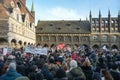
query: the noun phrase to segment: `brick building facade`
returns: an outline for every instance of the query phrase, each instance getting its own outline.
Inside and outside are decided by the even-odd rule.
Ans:
[[[62,43],[75,45],[74,44],[89,46],[92,47],[100,48],[104,45],[106,45],[109,49],[116,48],[120,48],[120,10],[117,17],[111,17],[110,11],[108,11],[108,17],[102,17],[101,12],[100,10],[99,13],[99,17],[97,18],[93,18],[90,10],[89,19],[90,20],[84,20],[86,21],[80,20],[73,20],[69,21],[65,20],[57,21],[38,21],[36,32],[36,43],[40,43],[41,45],[48,44],[50,47],[53,44],[57,44]]]
[[[34,6],[32,3],[32,8],[30,12],[26,6],[26,0],[0,0],[0,43],[1,47],[9,47],[7,46],[16,47],[20,47],[24,44],[29,43],[33,43],[34,45],[35,41],[35,23],[34,25],[35,21],[35,17]]]

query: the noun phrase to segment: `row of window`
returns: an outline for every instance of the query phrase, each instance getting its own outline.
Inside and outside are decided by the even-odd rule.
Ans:
[[[104,35],[104,37],[103,35],[101,39],[97,36],[93,36],[92,39],[95,41],[102,40],[103,41],[108,41],[109,40],[109,37]],[[118,36],[112,36],[111,38],[110,36],[111,41],[115,42],[115,40],[116,42],[118,38],[116,37]]]
[[[119,31],[118,27],[111,27],[111,32],[118,32]],[[106,27],[102,27],[101,30],[103,32],[108,32],[110,30]],[[94,32],[99,32],[99,28],[97,27],[98,28],[93,27],[92,30]]]
[[[75,37],[67,36],[65,37],[61,36],[57,37],[53,36],[49,37],[47,36],[39,37],[41,36],[37,37],[37,40],[40,41],[45,41],[45,42],[47,41],[56,42],[54,41],[63,42],[65,41],[68,42],[75,41],[73,42],[85,41],[89,41],[89,37],[85,37],[73,36]]]
[[[92,24],[96,24],[94,23],[98,24],[99,22],[99,20],[92,20]],[[103,24],[110,22],[107,20],[102,20],[101,24],[102,23],[105,23]],[[112,20],[111,23],[118,23],[118,20]]]
[[[38,38],[37,36],[37,41],[41,41],[48,42],[46,41],[56,42],[56,41],[60,42],[64,42],[64,41],[68,42],[75,41],[73,42],[85,41],[89,41],[89,37],[85,37],[73,36],[75,37],[67,36],[65,37],[61,36],[57,37],[53,36],[50,37],[46,36],[42,36],[44,37],[39,36]],[[116,36],[112,36],[109,38],[108,36],[104,35],[104,37],[103,35],[100,39],[99,36],[93,36],[92,39],[94,41],[100,41],[98,40],[104,41],[108,41],[109,39],[113,42],[117,41],[118,39],[118,37]]]
[[[26,23],[25,26],[30,29],[34,30],[33,23],[31,23],[27,21],[24,23]],[[22,18],[23,17],[19,14],[16,14],[16,20],[19,22],[21,22]]]
[[[79,27],[75,28],[71,28],[74,30],[78,30],[78,31],[82,29]],[[54,29],[59,30],[65,29],[63,28],[65,27],[62,28],[59,27]],[[43,29],[44,28],[39,28],[36,30],[42,31]]]
[[[101,24],[102,27],[109,27],[108,24]],[[111,27],[118,27],[118,24],[111,24]],[[99,27],[99,24],[92,24],[93,27]]]

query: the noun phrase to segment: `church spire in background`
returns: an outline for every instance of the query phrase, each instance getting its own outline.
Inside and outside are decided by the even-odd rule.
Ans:
[[[101,10],[99,10],[99,17],[100,19],[102,15],[101,14]]]
[[[89,17],[92,17],[92,14],[90,9]]]
[[[118,16],[120,16],[120,9],[118,12]]]
[[[112,16],[111,15],[110,10],[108,10],[108,17]]]
[[[34,17],[35,17],[35,13],[34,6],[34,0],[32,0],[31,12]]]
[[[35,12],[34,9],[34,1],[32,0],[32,2],[31,13],[34,12]]]

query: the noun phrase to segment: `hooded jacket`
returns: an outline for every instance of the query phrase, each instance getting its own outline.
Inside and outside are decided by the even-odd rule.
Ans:
[[[0,77],[0,80],[14,80],[19,77],[22,76],[22,75],[18,73],[15,69],[10,68],[5,74]]]
[[[76,68],[71,69],[71,71],[67,73],[68,80],[86,80],[86,78],[81,68],[80,67],[76,67]]]

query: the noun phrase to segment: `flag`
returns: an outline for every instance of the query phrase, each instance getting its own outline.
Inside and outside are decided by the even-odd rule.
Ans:
[[[66,44],[62,43],[57,46],[57,50],[61,50],[66,46],[64,45]]]

